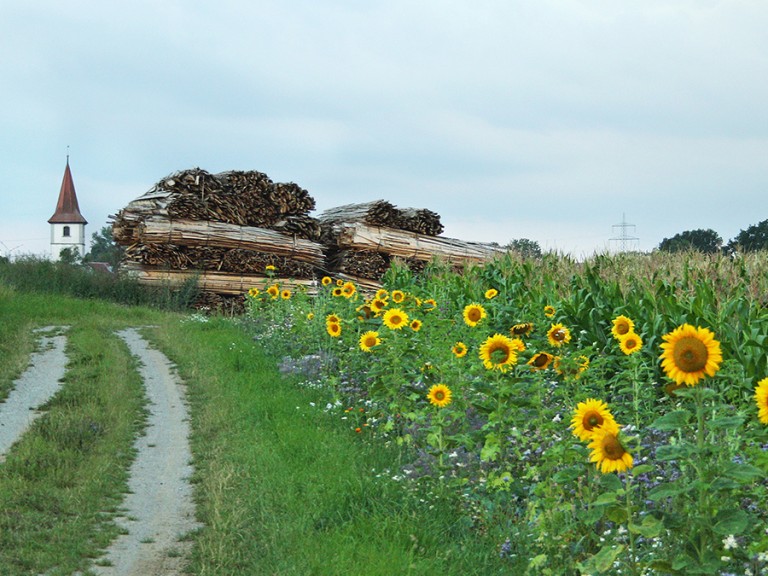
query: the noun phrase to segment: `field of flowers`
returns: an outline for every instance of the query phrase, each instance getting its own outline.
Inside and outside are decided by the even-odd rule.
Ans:
[[[768,257],[765,253],[737,259],[718,256],[653,254],[598,256],[581,263],[554,254],[535,261],[508,257],[458,274],[436,263],[416,277],[404,268],[392,267],[376,294],[363,294],[354,283],[325,277],[315,297],[270,284],[250,290],[246,324],[259,342],[284,358],[283,370],[300,374],[306,385],[328,387],[334,398],[324,409],[349,423],[350,434],[362,442],[399,444],[404,452],[403,468],[382,476],[382,482],[396,482],[424,499],[451,498],[466,523],[497,544],[497,554],[533,574],[768,574]]]

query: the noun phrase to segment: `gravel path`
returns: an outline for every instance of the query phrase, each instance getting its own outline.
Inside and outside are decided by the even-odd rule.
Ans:
[[[0,463],[5,459],[5,455],[11,447],[41,413],[37,409],[49,400],[57,391],[65,374],[67,359],[65,354],[66,338],[62,333],[67,327],[48,326],[34,330],[40,334],[39,349],[31,355],[29,368],[14,382],[14,387],[4,402],[0,404]]]
[[[127,534],[121,535],[97,564],[111,564],[94,566],[90,569],[99,576],[167,576],[183,574],[183,568],[191,543],[178,540],[198,526],[194,518],[194,507],[191,488],[188,479],[192,472],[191,453],[188,440],[189,428],[182,384],[172,370],[172,365],[162,353],[151,348],[135,329],[127,329],[118,333],[141,363],[140,373],[144,381],[149,403],[148,424],[145,435],[137,440],[136,447],[138,454],[130,471],[129,492],[124,502],[125,517],[120,519],[121,526],[127,530]]]

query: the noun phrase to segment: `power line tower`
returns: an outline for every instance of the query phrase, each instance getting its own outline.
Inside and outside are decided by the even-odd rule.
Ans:
[[[617,234],[616,229],[619,228],[618,236],[610,238],[610,242],[618,242],[617,252],[637,251],[639,248],[639,237],[633,236],[629,234],[630,228],[634,235],[636,226],[634,224],[630,224],[626,222],[625,214],[623,212],[622,217],[622,223],[612,226],[615,235]]]

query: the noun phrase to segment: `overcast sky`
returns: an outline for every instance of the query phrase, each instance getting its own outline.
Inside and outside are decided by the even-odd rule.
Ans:
[[[167,174],[185,168],[264,171],[275,181],[299,183],[318,203],[315,213],[342,204],[384,199],[400,207],[428,208],[441,215],[447,237],[505,244],[520,237],[537,241],[542,248],[583,256],[617,247],[624,216],[639,249],[652,250],[662,239],[690,229],[714,229],[726,241],[768,217],[768,8],[766,0],[594,0],[457,1],[183,0],[117,2],[86,0],[0,0],[0,254],[43,254],[49,252],[49,218],[54,211],[69,148],[70,162],[88,240],[114,214]]]

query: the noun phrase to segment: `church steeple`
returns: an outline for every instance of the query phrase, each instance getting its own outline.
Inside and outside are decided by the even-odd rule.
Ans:
[[[75,250],[81,258],[85,255],[85,226],[87,222],[80,212],[74,184],[69,164],[69,155],[67,155],[67,162],[55,212],[48,221],[51,226],[51,257],[56,260],[60,259],[62,250],[66,249]]]
[[[67,155],[67,162],[55,212],[48,221],[51,224],[57,223],[66,224],[87,224],[87,222],[80,212],[74,184],[69,164],[69,155]]]

